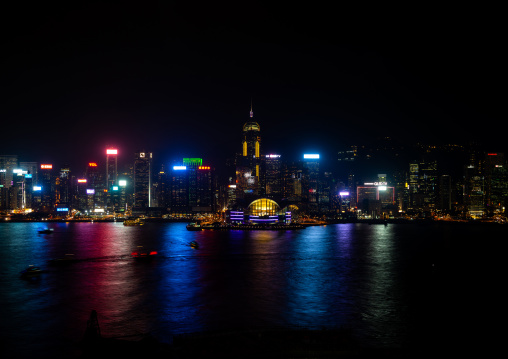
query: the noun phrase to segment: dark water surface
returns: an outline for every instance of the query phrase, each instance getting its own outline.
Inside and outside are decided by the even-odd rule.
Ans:
[[[363,345],[378,348],[400,348],[431,353],[436,350],[459,351],[478,350],[487,352],[504,339],[498,325],[505,324],[504,242],[508,239],[508,226],[437,224],[424,225],[400,224],[389,225],[343,224],[314,227],[293,231],[216,231],[188,232],[184,223],[149,223],[140,227],[126,227],[119,223],[48,223],[55,233],[48,235],[37,234],[42,223],[1,223],[0,228],[0,273],[2,281],[0,292],[2,357],[14,358],[37,357],[71,357],[76,354],[76,343],[82,338],[91,310],[96,310],[103,337],[126,337],[149,334],[162,342],[170,342],[173,335],[203,331],[271,327],[303,327],[311,329],[348,327]],[[139,246],[159,251],[157,258],[149,262],[134,261],[129,254]],[[31,263],[46,270],[38,278],[23,280],[18,273]],[[50,266],[47,260],[71,254],[79,261],[62,266]],[[201,245],[197,251],[188,245],[193,239]]]

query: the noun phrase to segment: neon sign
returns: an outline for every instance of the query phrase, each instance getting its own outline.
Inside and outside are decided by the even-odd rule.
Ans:
[[[113,155],[117,155],[118,154],[118,150],[116,149],[107,149],[106,152],[106,154],[111,155],[109,154]]]
[[[41,169],[52,169],[52,164],[41,164]]]
[[[97,163],[93,162],[91,162],[87,165],[89,165],[89,167],[97,167]]]
[[[173,166],[173,170],[185,170],[188,168],[185,166]]]
[[[77,182],[80,183],[87,183],[87,179],[78,179]]]
[[[198,169],[201,170],[209,170],[211,169],[210,166],[199,166]]]

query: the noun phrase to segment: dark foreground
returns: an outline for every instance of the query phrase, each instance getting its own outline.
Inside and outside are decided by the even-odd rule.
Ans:
[[[386,350],[361,348],[350,335],[349,331],[341,329],[333,330],[275,330],[253,330],[192,334],[175,337],[172,344],[161,343],[150,337],[135,341],[115,339],[98,338],[81,344],[82,358],[105,357],[110,354],[116,357],[138,358],[389,358],[406,357],[401,350]]]
[[[111,338],[103,338],[101,334],[96,311],[92,311],[86,327],[83,339],[79,346],[82,358],[87,358],[111,355],[132,358],[142,357],[157,358],[327,358],[392,357],[398,356],[403,353],[395,351],[375,351],[362,349],[353,338],[350,331],[346,329],[328,329],[324,330],[290,329],[242,330],[226,332],[210,332],[178,335],[173,338],[171,344],[161,343],[149,336],[137,341],[130,341]]]

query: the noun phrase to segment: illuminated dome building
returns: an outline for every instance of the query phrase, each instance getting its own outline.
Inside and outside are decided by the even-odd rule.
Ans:
[[[251,202],[245,211],[230,211],[229,216],[229,221],[233,223],[269,224],[282,223],[287,223],[291,222],[291,212],[282,210],[276,202],[267,198],[260,198]]]

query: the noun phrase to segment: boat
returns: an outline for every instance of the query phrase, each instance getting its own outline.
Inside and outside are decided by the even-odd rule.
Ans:
[[[41,234],[51,234],[53,233],[53,229],[51,228],[45,228],[47,229],[38,230],[38,233]]]
[[[134,251],[131,253],[131,257],[137,259],[153,259],[158,254],[157,251],[150,250],[152,251],[146,250],[142,247],[144,246],[138,246],[138,249]]]
[[[36,276],[42,273],[42,270],[38,267],[33,265],[29,265],[27,268],[20,272],[21,276],[21,277],[26,278]]]
[[[196,249],[200,248],[199,247],[199,244],[195,241],[191,241],[193,242],[190,242],[190,247]]]
[[[144,225],[144,222],[139,218],[135,218],[137,219],[128,219],[123,222],[123,225],[126,226],[133,226]]]
[[[200,231],[204,228],[198,223],[191,223],[186,226],[187,230],[192,231]]]
[[[65,256],[60,258],[55,258],[48,260],[49,264],[54,265],[61,265],[73,263],[78,261],[74,256],[74,254],[65,254]]]

